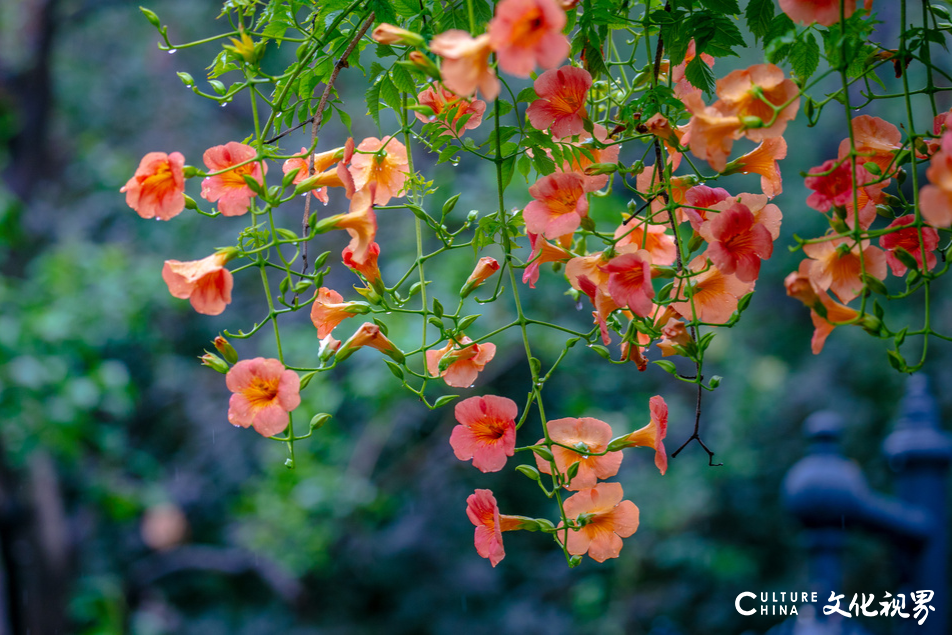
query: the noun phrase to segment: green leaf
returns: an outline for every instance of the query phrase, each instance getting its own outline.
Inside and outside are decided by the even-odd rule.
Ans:
[[[368,108],[368,113],[379,129],[380,125],[379,115],[380,103],[380,95],[381,85],[379,82],[370,86],[365,93],[365,98]]]
[[[530,86],[530,87],[525,88],[519,92],[516,98],[517,102],[521,102],[530,103],[539,98],[534,88]]]
[[[715,76],[711,68],[703,61],[702,56],[696,55],[688,64],[685,70],[685,76],[692,85],[702,90],[709,95],[712,94],[715,88]]]
[[[389,76],[383,76],[380,82],[380,97],[383,102],[397,112],[402,109],[402,102],[399,92]]]
[[[793,71],[796,76],[803,80],[807,80],[816,70],[818,66],[820,57],[820,51],[819,46],[815,37],[812,33],[808,33],[805,37],[798,40],[791,46],[789,53],[789,59]]]
[[[390,75],[396,88],[405,93],[416,95],[418,91],[415,83],[409,72],[402,66],[394,65],[390,71]]]
[[[589,347],[595,352],[602,357],[606,359],[610,359],[611,355],[610,351],[605,346],[599,345],[590,345]]]
[[[746,23],[749,30],[757,39],[764,38],[767,34],[775,12],[774,5],[774,0],[750,0],[745,10]]]
[[[501,165],[501,184],[503,189],[507,188],[511,181],[514,171],[516,157],[513,155],[503,161]]]

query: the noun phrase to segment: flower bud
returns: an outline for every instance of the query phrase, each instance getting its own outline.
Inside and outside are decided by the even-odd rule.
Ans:
[[[238,354],[232,345],[223,336],[218,335],[213,342],[215,347],[229,364],[235,364],[238,360]]]
[[[740,118],[742,125],[743,123],[744,128],[751,129],[761,128],[764,127],[764,122],[762,118],[755,116],[742,116]]]
[[[483,283],[487,279],[500,269],[500,266],[496,259],[489,257],[483,257],[478,262],[473,271],[464,284],[460,292],[460,297],[465,298],[475,289]]]
[[[409,55],[409,60],[418,70],[435,79],[441,79],[441,74],[439,68],[435,65],[431,59],[419,51],[411,51]]]
[[[614,174],[618,169],[617,163],[594,163],[584,168],[584,174],[588,176]]]
[[[419,34],[411,32],[387,23],[381,23],[372,31],[372,37],[376,42],[386,45],[391,45],[395,44],[399,45],[422,46],[425,42],[424,38]]]
[[[230,369],[229,365],[222,359],[216,355],[206,352],[207,353],[199,358],[203,366],[207,366],[220,373],[227,374]]]
[[[159,17],[152,11],[144,7],[140,6],[139,9],[150,23],[157,28],[161,28],[161,23]]]

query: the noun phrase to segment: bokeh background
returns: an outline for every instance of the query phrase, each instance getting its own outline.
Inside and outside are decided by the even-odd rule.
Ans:
[[[814,129],[797,120],[788,129],[785,191],[775,201],[784,212],[783,233],[739,327],[719,333],[709,352],[709,373],[725,377],[720,389],[705,396],[704,438],[724,466],[712,468],[698,445],[690,446],[660,478],[648,452],[629,452],[618,478],[641,510],[641,526],[616,561],[568,569],[557,547],[540,534],[506,534],[507,558],[495,569],[475,553],[464,501],[474,488],[492,488],[504,512],[553,517],[553,510],[531,482],[508,471],[486,476],[454,458],[448,443],[453,409],[429,411],[400,388],[374,351],[362,351],[306,389],[303,411],[333,413],[334,420],[297,448],[296,470],[284,468],[285,448],[228,424],[224,377],[198,364],[198,357],[222,329],[249,328],[261,309],[259,281],[239,278],[233,303],[221,317],[203,317],[169,295],[159,273],[164,259],[193,260],[233,241],[242,221],[185,214],[168,223],[145,222],[127,207],[118,191],[147,151],[180,151],[194,165],[207,147],[247,137],[252,116],[244,99],[222,107],[194,96],[174,74],[185,70],[201,80],[217,46],[165,53],[134,3],[115,0],[3,0],[0,4],[0,482],[0,633],[156,634],[361,633],[646,634],[766,632],[782,618],[738,615],[733,606],[737,593],[807,588],[802,531],[780,504],[780,480],[805,449],[801,423],[811,412],[828,407],[848,417],[843,450],[860,463],[874,488],[888,492],[892,480],[879,448],[896,415],[905,379],[887,365],[886,345],[855,328],[837,328],[819,357],[808,350],[812,328],[807,310],[785,295],[781,279],[803,256],[788,252],[792,234],[819,236],[825,221],[806,205],[800,173],[832,156],[846,132],[842,111],[832,107]],[[672,409],[669,449],[689,437],[694,394],[656,367],[610,366],[586,348],[577,346],[545,393],[551,416],[595,416],[611,423],[617,434],[644,425],[649,396],[662,393]],[[489,166],[440,164],[416,147],[417,168],[439,186],[434,203],[462,191],[456,222],[470,210],[491,210]],[[850,537],[844,592],[895,590],[899,576],[886,543],[859,533]],[[155,0],[151,4],[178,42],[214,35],[220,3],[209,0]],[[470,394],[498,393],[522,401],[529,375],[520,342],[502,338],[497,355]],[[561,277],[544,268],[539,290],[523,292],[534,315],[582,327],[590,320],[564,293]],[[392,257],[381,263],[390,282],[407,267],[412,241],[410,216],[380,216]],[[368,77],[352,67],[337,82],[358,139],[379,134],[361,104]],[[935,344],[926,367],[949,415],[950,346]],[[435,287],[456,290],[476,262],[470,249],[442,263]],[[289,322],[286,349],[317,351],[313,328],[302,314]],[[875,36],[888,47],[896,36],[895,3],[877,3],[885,23]],[[273,341],[265,334],[237,345],[241,357],[273,356]],[[952,326],[947,284],[934,295],[933,321],[940,328]],[[619,190],[595,204],[596,218],[616,218],[628,201]],[[921,319],[921,298],[886,312],[891,324]],[[718,59],[716,75],[762,61],[755,50],[740,59]],[[889,101],[865,111],[900,123],[902,104]],[[337,262],[326,282],[345,290],[357,281]],[[562,343],[537,336],[540,358],[551,364]],[[340,251],[339,235],[316,238],[312,253]],[[323,134],[335,146],[348,134],[336,117]],[[392,325],[393,339],[412,342],[419,325]],[[757,177],[737,176],[726,187],[757,192]],[[512,206],[524,205],[526,185],[517,183],[507,195]],[[929,129],[932,112],[916,102],[917,128]],[[481,307],[485,321],[503,319],[510,307]],[[303,132],[286,140],[287,151],[307,144]],[[300,210],[290,204],[285,226],[299,224]],[[887,632],[889,619],[864,623],[873,632]],[[276,59],[294,54],[291,48],[267,52]]]

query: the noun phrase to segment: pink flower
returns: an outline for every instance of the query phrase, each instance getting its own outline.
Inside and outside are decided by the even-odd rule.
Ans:
[[[619,449],[631,447],[650,447],[655,449],[655,465],[663,476],[666,472],[667,466],[667,456],[663,441],[666,436],[668,417],[668,407],[662,396],[656,395],[649,400],[650,419],[648,424],[642,428],[612,442],[613,449]],[[681,326],[683,330],[683,323],[678,322]]]
[[[344,302],[342,296],[334,290],[322,286],[317,292],[311,307],[310,316],[312,322],[317,329],[317,338],[322,339],[331,334],[334,328],[344,320],[357,314],[367,313],[367,306],[353,302]]]
[[[483,283],[487,279],[500,269],[499,263],[493,257],[482,257],[478,262],[476,266],[464,284],[460,292],[460,297],[465,298],[475,289]]]
[[[744,69],[734,71],[716,82],[716,92],[720,99],[714,106],[722,111],[742,118],[757,117],[763,121],[763,127],[745,128],[742,133],[748,138],[756,142],[782,135],[789,121],[795,117],[799,104],[799,89],[791,79],[785,78],[782,70],[773,64],[757,64]],[[774,107],[779,107],[786,104],[781,111],[775,115]]]
[[[897,218],[886,229],[905,227],[892,233],[886,234],[880,237],[880,245],[886,252],[886,260],[894,276],[903,276],[907,271],[907,267],[896,255],[896,250],[902,248],[912,256],[918,264],[920,269],[923,269],[923,255],[925,251],[926,271],[932,270],[938,262],[934,251],[938,246],[939,238],[936,230],[928,226],[922,226],[922,239],[920,243],[919,229],[912,226],[915,222],[915,215],[911,214]]]
[[[785,158],[787,154],[787,144],[783,137],[767,138],[753,150],[728,164],[724,170],[725,174],[739,173],[746,174],[755,173],[761,175],[761,187],[765,195],[771,198],[782,192],[782,178],[778,161]]]
[[[340,160],[342,153],[342,148],[336,149],[313,155],[313,170],[312,175],[323,173]],[[293,179],[292,184],[296,185],[309,178],[308,161],[306,157],[300,158],[294,157],[285,161],[282,167],[283,174],[287,174],[296,169],[297,173]],[[325,186],[313,190],[313,195],[320,201],[326,205],[329,199]],[[306,155],[307,148],[302,147],[300,153]],[[331,176],[337,171],[328,173],[325,180]],[[331,183],[330,185],[336,185],[336,183]]]
[[[300,405],[300,378],[294,371],[288,370],[279,360],[259,358],[240,361],[231,368],[226,376],[226,385],[233,394],[230,399],[228,417],[230,424],[246,428],[252,426],[261,435],[271,437],[285,430],[289,422],[288,413]]]
[[[566,23],[565,13],[554,0],[501,0],[496,6],[496,15],[489,23],[488,30],[491,46],[496,51],[500,69],[519,77],[528,77],[537,64],[545,69],[553,68],[563,61],[569,53],[570,45],[562,30]]]
[[[542,235],[548,239],[554,239],[564,235],[573,233],[579,226],[583,217],[588,215],[588,201],[585,195],[583,176],[573,173],[555,173],[543,177],[529,188],[529,194],[535,199],[526,206],[523,214],[526,225],[527,232]]]
[[[882,250],[863,241],[861,247],[849,237],[841,237],[803,245],[804,253],[813,259],[808,273],[815,287],[821,290],[831,290],[842,302],[848,302],[857,297],[864,287],[864,282],[860,275],[864,272],[860,259],[861,252],[866,275],[882,280],[887,276],[886,258]]]
[[[350,172],[353,178],[354,188],[359,191],[365,189],[370,183],[375,184],[376,188],[373,198],[373,205],[386,205],[391,198],[398,196],[403,189],[408,173],[408,160],[406,147],[394,138],[388,136],[380,140],[374,137],[364,139],[357,147],[351,161]]]
[[[673,237],[666,232],[669,223],[659,225],[647,224],[647,220],[634,219],[633,221],[621,225],[615,230],[614,237],[619,240],[616,244],[616,249],[628,245],[644,249],[650,254],[652,264],[667,266],[676,262],[677,250]]]
[[[623,253],[613,258],[606,264],[601,266],[602,270],[609,274],[608,283],[608,291],[614,302],[621,307],[627,306],[632,312],[641,317],[646,317],[652,312],[654,305],[652,301],[654,291],[651,281],[651,256],[648,251],[641,249],[634,252]]]
[[[736,274],[737,278],[743,282],[754,282],[759,275],[761,260],[771,258],[773,243],[770,231],[756,220],[753,214],[747,206],[736,202],[728,209],[719,213],[701,228],[701,235],[710,243],[705,254],[723,274]]]
[[[807,205],[816,210],[827,213],[832,207],[842,207],[853,201],[854,182],[850,163],[847,159],[837,165],[835,160],[828,160],[822,164],[812,169],[805,180],[806,187],[815,191],[807,199]],[[865,168],[857,163],[855,183],[861,186],[875,180]]]
[[[126,203],[143,218],[158,218],[162,220],[168,220],[176,216],[184,209],[185,203],[184,191],[185,187],[183,171],[184,158],[181,153],[175,152],[168,154],[160,152],[150,152],[143,157],[135,173],[119,191],[126,193]]]
[[[545,71],[535,80],[534,87],[538,97],[528,108],[526,113],[532,126],[540,130],[552,129],[552,135],[557,138],[579,135],[584,132],[584,121],[587,117],[585,106],[588,91],[592,84],[592,77],[586,70],[571,66]]]
[[[870,161],[878,165],[883,175],[890,175],[897,170],[894,160],[896,153],[902,149],[902,135],[896,126],[880,118],[867,115],[860,115],[852,119],[853,140],[856,150],[861,156],[856,157],[857,164],[862,165]],[[841,143],[838,150],[838,160],[843,160],[847,165],[850,149],[850,140],[847,136]]]
[[[478,99],[469,99],[457,95],[438,84],[433,84],[418,95],[417,100],[420,105],[430,107],[436,120],[440,121],[441,127],[457,135],[461,135],[464,130],[471,130],[476,128],[481,124],[486,108],[486,102]],[[435,119],[426,117],[423,113],[415,112],[416,117],[425,124]],[[459,123],[460,119],[466,115],[470,116],[464,124]]]
[[[478,375],[495,355],[496,349],[493,343],[474,344],[470,338],[462,336],[458,344],[451,339],[443,349],[430,350],[426,351],[427,370],[430,375],[436,377],[441,376],[450,387],[465,388],[472,386]]]
[[[366,251],[363,261],[357,261],[354,257],[354,249],[349,246],[344,249],[342,253],[342,258],[343,264],[363,277],[366,282],[379,294],[384,294],[384,288],[378,264],[378,259],[380,252],[379,244],[375,242],[371,242]]]
[[[478,88],[486,100],[493,101],[499,94],[500,84],[494,72],[489,66],[489,57],[492,52],[489,34],[484,34],[474,38],[465,31],[452,29],[435,36],[430,45],[431,51],[443,58],[441,72],[443,84],[450,90],[460,96],[473,95]]]
[[[563,152],[564,163],[556,168],[557,172],[576,173],[582,176],[584,183],[584,191],[589,192],[597,191],[602,188],[609,182],[610,176],[606,174],[586,174],[586,168],[595,163],[617,163],[621,145],[612,143],[606,128],[600,124],[594,124],[593,137],[580,137],[578,141],[570,141],[571,145],[584,150],[574,157],[572,152]],[[596,146],[596,140],[600,144],[611,144],[603,148]],[[586,153],[591,154],[592,158],[587,157]],[[547,150],[547,154],[552,154]]]
[[[678,288],[678,301],[668,305],[691,322],[696,315],[698,321],[713,324],[722,324],[727,322],[737,308],[739,299],[754,289],[754,282],[743,282],[734,275],[725,274],[715,266],[708,264],[705,256],[697,256],[688,267],[695,272],[702,272],[690,278],[688,283],[692,289],[692,296],[688,300],[686,290]]]
[[[182,299],[189,299],[194,309],[201,314],[210,315],[220,315],[231,301],[231,292],[233,285],[232,273],[223,267],[229,261],[229,255],[225,252],[219,252],[198,261],[181,262],[174,260],[165,261],[162,272],[162,276],[172,296]]]
[[[243,179],[247,175],[262,184],[263,174],[267,174],[267,165],[253,160],[257,155],[256,151],[250,146],[236,142],[230,142],[224,145],[215,146],[205,151],[203,161],[209,170],[214,172],[228,170],[220,174],[206,177],[202,183],[201,196],[211,202],[218,201],[218,211],[225,216],[239,216],[247,213],[255,194]],[[227,169],[241,163],[245,164],[233,169]]]
[[[692,207],[681,208],[695,232],[699,231],[701,226],[708,220],[708,212],[717,204],[728,199],[730,195],[728,191],[722,188],[712,188],[705,185],[697,185],[687,190],[684,195],[684,201]]]
[[[691,38],[683,61],[672,69],[672,73],[671,77],[674,84],[674,93],[676,97],[683,100],[686,95],[693,92],[700,93],[701,89],[694,87],[687,79],[685,75],[686,68],[689,62],[696,57],[696,42]],[[710,67],[714,67],[715,59],[706,53],[702,53],[700,58]]]
[[[639,524],[639,509],[630,501],[622,499],[624,494],[620,483],[601,483],[593,488],[581,491],[565,500],[563,507],[567,518],[574,519],[584,518],[582,527],[566,531],[561,524],[555,536],[561,541],[566,539],[566,547],[569,553],[575,555],[582,555],[587,552],[590,557],[599,562],[618,557],[623,546],[622,539],[635,534]]]
[[[724,112],[714,106],[705,106],[699,91],[685,96],[683,101],[687,110],[693,114],[687,126],[687,134],[683,139],[695,156],[707,161],[714,170],[719,172],[724,170],[735,139],[740,138],[743,125],[739,117],[732,112]]]
[[[795,22],[806,25],[810,25],[815,22],[823,26],[830,26],[840,21],[841,0],[780,0],[780,8],[785,13]],[[856,0],[842,0],[844,15],[848,18],[855,12]]]
[[[563,484],[567,490],[574,491],[594,487],[598,479],[607,479],[617,474],[623,459],[623,452],[612,452],[599,456],[588,456],[561,446],[569,446],[586,452],[597,453],[605,451],[612,436],[612,430],[609,424],[594,418],[585,417],[581,418],[564,418],[547,422],[547,428],[551,441],[562,445],[552,445],[551,450],[557,470],[564,475],[573,464],[579,463],[577,475],[569,483]],[[551,463],[534,454],[539,471],[551,475]],[[544,444],[546,439],[540,439],[537,444]]]
[[[514,517],[500,514],[497,503],[491,491],[487,489],[478,489],[467,498],[467,516],[476,527],[474,541],[477,552],[480,556],[489,559],[494,568],[505,556],[501,532],[517,529],[522,521]]]
[[[572,253],[559,246],[548,242],[539,234],[527,233],[530,240],[531,253],[529,259],[529,263],[524,271],[522,281],[529,284],[531,288],[535,288],[535,284],[538,280],[539,276],[539,268],[541,264],[552,262],[566,262],[572,258]]]
[[[351,355],[357,349],[366,346],[377,350],[387,355],[399,363],[403,362],[405,358],[403,354],[384,334],[378,325],[366,322],[337,350],[337,361],[342,361]]]
[[[345,229],[352,239],[347,247],[350,251],[350,259],[359,264],[364,264],[370,257],[371,246],[375,243],[377,225],[376,216],[373,210],[373,187],[356,191],[351,202],[351,211],[345,214],[339,214],[321,220],[315,227],[316,233],[322,233],[333,230]]]
[[[930,183],[921,188],[919,199],[921,213],[927,222],[937,227],[947,227],[952,225],[952,132],[946,132],[943,136],[941,142],[942,150],[934,154],[929,167],[926,171],[926,175]]]
[[[588,296],[596,310],[592,315],[599,326],[603,343],[607,346],[611,343],[607,327],[607,317],[619,307],[608,291],[608,283],[610,274],[602,268],[607,262],[602,251],[586,256],[574,257],[567,263],[565,273],[572,287],[584,293]]]
[[[507,461],[507,457],[514,454],[516,432],[515,427],[515,419],[518,414],[518,407],[511,399],[488,395],[481,397],[472,397],[458,403],[455,408],[455,417],[459,424],[454,429],[450,438],[450,443],[457,458],[461,460],[473,459],[473,466],[483,472],[495,472],[501,470]]]

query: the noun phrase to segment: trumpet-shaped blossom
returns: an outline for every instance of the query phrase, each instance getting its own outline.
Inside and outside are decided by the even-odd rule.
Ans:
[[[757,194],[741,193],[735,197],[737,202],[747,207],[753,215],[757,223],[764,226],[768,231],[774,241],[779,238],[783,215],[779,208],[774,204],[768,202],[768,197],[763,194]],[[725,209],[730,207],[729,202],[724,202],[719,205],[714,206],[715,209]]]
[[[665,231],[671,225],[652,225],[635,218],[633,221],[619,226],[615,231],[614,236],[619,241],[615,243],[617,248],[629,245],[646,250],[651,255],[651,263],[662,266],[672,265],[676,261],[677,249],[673,237]]]
[[[715,107],[705,105],[699,93],[689,93],[683,100],[685,106],[692,116],[687,126],[687,133],[682,140],[695,156],[707,161],[714,170],[720,172],[724,170],[727,164],[727,157],[730,155],[734,140],[740,138],[743,125],[739,117],[731,112],[724,112]]]
[[[740,203],[734,203],[731,207],[719,213],[701,227],[700,234],[710,243],[705,254],[723,274],[735,274],[740,281],[747,282],[755,281],[759,275],[761,260],[771,258],[773,243],[770,231],[756,219],[748,207]]]
[[[583,177],[573,173],[555,173],[543,177],[529,188],[529,194],[535,199],[526,206],[523,214],[526,225],[527,232],[542,235],[548,239],[554,239],[564,235],[573,233],[579,226],[583,217],[588,215],[588,201],[585,193]]]
[[[584,452],[600,453],[606,450],[612,436],[612,430],[609,424],[594,418],[584,417],[580,418],[564,418],[547,422],[548,438],[561,445],[554,445],[550,447],[557,470],[564,475],[572,465],[579,463],[577,475],[568,483],[564,484],[565,488],[571,491],[576,491],[594,487],[598,479],[607,479],[617,474],[623,459],[623,452],[612,452],[599,456],[589,456],[561,446],[568,446]],[[534,454],[538,468],[542,473],[551,474],[551,462]],[[537,444],[544,444],[546,439],[540,439]]]
[[[400,45],[419,46],[425,44],[425,41],[421,35],[395,26],[388,23],[381,23],[372,31],[372,37],[377,43],[388,45]]]
[[[730,195],[724,188],[712,188],[705,185],[696,185],[687,190],[684,195],[684,200],[690,207],[680,208],[689,221],[695,232],[699,231],[701,226],[708,220],[709,210],[719,203],[728,199]]]
[[[289,370],[277,359],[259,358],[239,361],[226,374],[226,385],[233,394],[229,401],[228,421],[234,425],[246,428],[252,426],[261,435],[271,437],[285,430],[289,421],[288,413],[300,405],[300,377],[293,371]]]
[[[342,258],[343,264],[363,277],[366,282],[379,293],[383,293],[383,285],[379,267],[377,263],[380,252],[380,248],[378,243],[372,242],[367,249],[365,258],[362,262],[354,259],[354,252],[352,248],[348,246],[342,251]]]
[[[483,472],[495,472],[501,470],[509,457],[514,454],[516,433],[515,420],[518,414],[518,407],[511,399],[491,395],[479,397],[472,397],[458,403],[455,408],[455,416],[458,423],[451,434],[450,443],[457,458],[461,460],[473,459],[473,466]]]
[[[772,198],[782,192],[782,178],[778,161],[785,158],[787,154],[787,144],[782,136],[765,139],[753,150],[728,164],[725,169],[725,173],[729,174],[736,173],[748,174],[755,173],[761,175],[761,187],[764,193],[768,198]]]
[[[478,489],[467,498],[467,515],[475,527],[474,543],[478,554],[482,557],[489,559],[494,568],[505,556],[501,532],[518,529],[521,523],[519,518],[500,514],[497,503],[490,489]]]
[[[478,262],[476,266],[464,284],[460,292],[460,297],[465,298],[475,289],[483,283],[487,279],[500,269],[499,263],[493,257],[482,257]]]
[[[450,90],[460,96],[473,95],[478,89],[486,100],[492,101],[499,95],[500,83],[494,71],[489,66],[489,59],[493,49],[490,43],[490,37],[487,33],[474,38],[466,31],[451,29],[435,36],[430,44],[431,51],[443,58],[441,68],[442,82]]]
[[[393,137],[387,136],[381,140],[374,137],[364,139],[356,148],[350,163],[350,172],[355,190],[362,191],[370,184],[375,185],[372,203],[376,205],[386,205],[392,198],[400,195],[408,175],[408,160],[406,147]]]
[[[524,271],[522,281],[529,284],[531,288],[535,288],[535,284],[538,280],[539,276],[539,268],[541,264],[552,262],[566,262],[573,257],[571,253],[565,249],[559,246],[548,242],[545,238],[538,234],[528,233],[531,251],[527,266]]]
[[[220,174],[206,177],[202,183],[201,196],[211,202],[218,202],[218,211],[225,216],[239,216],[248,212],[252,198],[256,196],[243,177],[248,176],[260,184],[267,171],[267,164],[253,160],[257,155],[256,151],[250,146],[236,142],[230,142],[224,145],[215,146],[205,151],[203,161],[208,169],[215,172],[226,170]]]
[[[830,289],[842,302],[848,302],[857,297],[865,286],[861,276],[865,269],[865,274],[880,280],[884,279],[887,274],[886,258],[884,252],[867,241],[862,241],[862,247],[849,237],[842,237],[804,245],[804,253],[813,260],[810,269],[810,276],[817,288],[825,291]]]
[[[481,124],[486,108],[486,102],[478,99],[468,99],[463,96],[459,96],[448,90],[442,85],[434,83],[418,95],[417,100],[420,105],[430,107],[434,114],[434,118],[430,118],[420,112],[415,112],[416,117],[425,124],[435,119],[440,122],[441,127],[457,135],[461,135],[464,130],[471,130],[476,128]],[[467,121],[460,123],[461,118],[468,115]]]
[[[460,388],[466,388],[472,386],[478,375],[484,368],[487,363],[493,359],[496,349],[494,344],[487,342],[480,344],[473,343],[470,338],[462,336],[458,343],[450,340],[444,348],[426,351],[427,370],[432,377],[442,377],[448,386]]]
[[[826,339],[838,323],[851,322],[857,318],[859,313],[853,309],[833,301],[825,291],[817,287],[811,272],[813,261],[805,260],[800,263],[798,270],[789,274],[784,281],[787,295],[798,300],[811,309],[811,319],[815,328],[811,343],[811,349],[814,354],[820,354]],[[822,307],[823,315],[817,311],[817,307]]]
[[[312,155],[312,172],[309,176],[308,161],[306,157],[293,157],[286,160],[282,166],[283,173],[288,174],[294,170],[298,170],[292,181],[292,185],[296,185],[316,174],[320,174],[326,171],[341,159],[341,148]],[[311,192],[320,201],[326,205],[329,199],[326,187],[319,187]],[[307,148],[302,147],[300,153],[306,155]]]
[[[868,162],[876,163],[883,175],[890,175],[897,170],[894,160],[896,153],[902,149],[902,135],[896,126],[880,118],[867,115],[859,115],[852,119],[853,140],[856,150],[860,154],[856,159],[857,164],[862,165]],[[850,149],[850,139],[846,138],[841,143],[838,150],[838,160],[843,160],[847,165]]]
[[[602,252],[597,252],[587,256],[571,258],[566,266],[566,275],[572,287],[586,294],[590,299],[596,310],[593,314],[599,326],[603,342],[607,347],[611,342],[607,329],[607,316],[620,307],[611,296],[608,290],[609,274],[603,267],[607,262]]]
[[[844,15],[848,18],[854,13],[856,6],[856,0],[779,0],[781,10],[785,13],[795,22],[806,25],[817,23],[823,26],[830,26],[840,21],[842,2]],[[871,5],[871,1],[867,0],[867,5]]]
[[[620,483],[601,483],[592,488],[581,491],[568,498],[564,503],[565,516],[571,519],[583,518],[583,526],[577,529],[570,529],[566,532],[561,524],[556,534],[557,539],[566,541],[566,547],[569,553],[575,555],[587,554],[596,561],[603,562],[608,559],[618,557],[623,546],[622,538],[628,538],[636,532],[639,524],[639,511],[636,505],[628,500],[622,500],[624,494]]]
[[[562,31],[566,23],[566,14],[554,0],[501,0],[496,6],[496,15],[489,23],[488,30],[491,46],[496,52],[500,69],[517,77],[528,77],[537,65],[545,69],[552,69],[562,62],[568,55],[570,47],[569,41]]]
[[[684,322],[674,317],[670,317],[662,328],[662,334],[663,338],[657,343],[658,348],[662,351],[662,356],[665,357],[680,354],[674,347],[675,345],[683,347],[690,343],[691,339]]]
[[[126,194],[126,203],[143,218],[157,218],[161,220],[168,220],[179,214],[185,207],[185,186],[183,170],[184,157],[181,153],[175,152],[168,154],[160,152],[151,152],[144,156],[134,174],[120,190]]]
[[[849,161],[845,160],[838,164],[833,159],[827,161],[809,171],[805,181],[806,187],[815,191],[807,199],[807,205],[818,211],[827,212],[833,207],[842,207],[853,201],[854,191],[854,184],[860,187],[873,181],[874,177],[861,165],[857,164],[855,183],[852,177],[852,169]]]
[[[734,71],[718,81],[716,91],[721,100],[714,106],[742,118],[757,117],[762,120],[764,126],[746,128],[742,133],[755,142],[782,135],[788,122],[795,117],[799,104],[799,89],[793,81],[784,77],[782,70],[773,64],[758,64],[745,69]],[[774,109],[782,107],[775,115]]]
[[[317,337],[322,340],[331,333],[342,321],[355,315],[367,312],[367,306],[361,303],[349,302],[344,302],[342,296],[334,290],[322,286],[317,292],[311,307],[310,318],[317,330]]]
[[[896,251],[901,248],[910,254],[918,264],[920,270],[923,270],[923,252],[925,252],[926,271],[932,270],[937,265],[937,258],[934,251],[938,246],[939,241],[938,232],[933,228],[925,225],[921,227],[921,242],[919,229],[911,225],[915,224],[915,215],[911,214],[895,219],[886,229],[903,228],[880,237],[880,246],[885,250],[886,260],[894,276],[904,276],[908,268],[896,255]]]
[[[165,261],[162,272],[162,276],[172,296],[182,299],[189,299],[192,306],[197,312],[207,315],[220,315],[231,301],[231,292],[233,285],[232,273],[223,267],[229,261],[229,255],[225,252],[218,252],[200,260],[184,262],[173,260]]]
[[[815,328],[811,341],[811,349],[814,354],[819,354],[824,346],[826,339],[837,325],[854,321],[859,315],[858,311],[833,301],[826,293],[821,291],[818,297],[825,310],[825,317],[820,315],[815,309],[811,309],[811,319]]]
[[[387,355],[399,363],[404,361],[405,356],[384,334],[378,325],[366,322],[337,350],[337,360],[342,361],[348,357],[357,349],[366,346],[377,350]]]
[[[608,292],[614,302],[621,307],[627,306],[632,312],[639,316],[644,317],[650,314],[654,306],[652,299],[654,295],[654,291],[651,281],[651,256],[648,251],[640,249],[632,253],[622,253],[600,267],[608,276]]]
[[[725,274],[714,265],[708,265],[705,257],[699,256],[690,263],[689,268],[695,272],[701,272],[690,278],[688,283],[691,287],[692,295],[688,300],[686,290],[679,288],[678,301],[669,305],[688,320],[693,320],[695,315],[699,321],[714,324],[727,323],[738,306],[738,300],[754,289],[754,283],[741,281],[734,275]]]
[[[350,254],[350,260],[358,264],[365,264],[371,256],[370,251],[375,239],[377,227],[376,215],[373,210],[373,187],[356,192],[351,202],[351,211],[345,214],[340,214],[323,219],[315,226],[315,231],[322,233],[332,230],[345,229],[352,239],[347,248]]]
[[[552,129],[552,135],[557,138],[579,135],[584,132],[584,122],[587,117],[585,106],[588,91],[592,84],[592,77],[586,70],[571,66],[545,71],[535,80],[534,87],[538,97],[527,109],[526,113],[532,126],[540,130]]]
[[[611,443],[613,449],[619,449],[631,447],[652,447],[655,451],[655,465],[663,476],[666,472],[667,466],[667,456],[663,441],[666,436],[668,417],[668,407],[662,396],[656,395],[649,400],[650,421],[644,427],[616,440]],[[683,331],[683,323],[677,321]]]
[[[932,225],[936,227],[947,227],[952,225],[952,132],[946,132],[943,136],[941,142],[942,149],[934,154],[929,167],[926,171],[926,175],[930,183],[921,188],[919,198],[920,208],[923,218]]]

